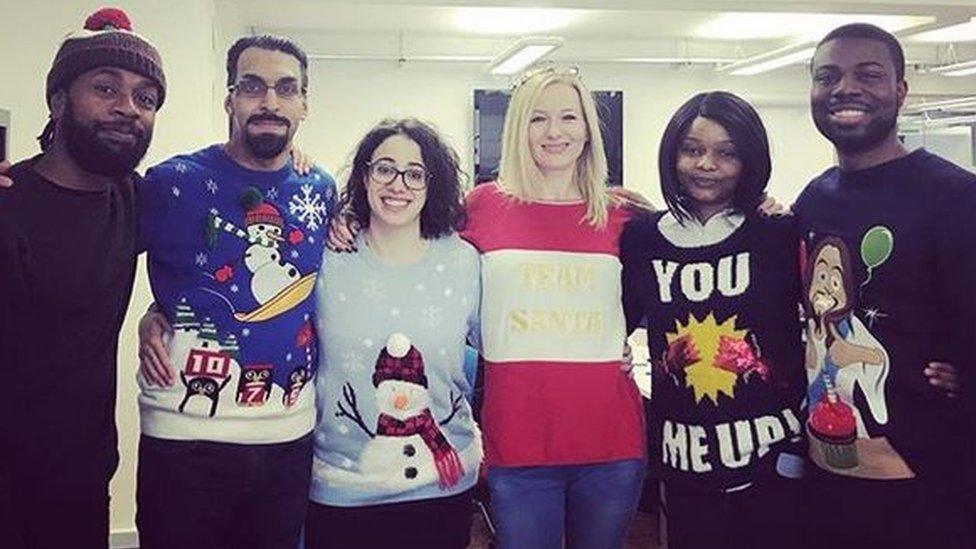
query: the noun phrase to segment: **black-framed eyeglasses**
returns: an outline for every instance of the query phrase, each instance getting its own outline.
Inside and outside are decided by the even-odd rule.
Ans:
[[[258,78],[251,77],[243,79],[235,84],[228,86],[228,90],[249,98],[265,98],[269,89],[274,89],[278,98],[285,99],[293,99],[305,93],[306,89],[294,78],[283,78],[270,85],[262,79]]]
[[[387,162],[374,162],[366,164],[370,178],[377,183],[383,185],[391,185],[399,175],[407,188],[411,190],[423,190],[427,185],[431,176],[424,167],[414,166],[409,167],[404,170],[399,170],[394,164]]]

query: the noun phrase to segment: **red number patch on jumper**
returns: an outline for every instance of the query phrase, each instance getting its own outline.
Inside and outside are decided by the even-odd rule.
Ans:
[[[222,379],[228,377],[230,368],[230,356],[222,352],[217,352],[195,349],[191,350],[185,366],[185,371],[188,376],[201,376],[218,379]]]
[[[248,366],[244,368],[241,374],[238,386],[236,402],[241,406],[250,407],[263,406],[269,398],[272,382],[272,366],[268,365],[259,365],[257,366]]]

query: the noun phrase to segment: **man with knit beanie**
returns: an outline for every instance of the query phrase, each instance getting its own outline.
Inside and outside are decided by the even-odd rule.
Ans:
[[[89,17],[82,31],[69,35],[60,46],[47,77],[46,96],[51,118],[39,139],[43,153],[14,165],[9,172],[15,185],[0,189],[0,373],[7,382],[0,408],[0,533],[4,548],[107,548],[109,513],[108,483],[117,466],[115,414],[116,358],[119,331],[129,300],[135,269],[134,170],[149,147],[156,113],[164,101],[166,85],[160,56],[151,43],[134,32],[125,13],[106,8]]]

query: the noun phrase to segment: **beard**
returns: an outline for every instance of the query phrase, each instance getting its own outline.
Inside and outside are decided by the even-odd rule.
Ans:
[[[286,130],[285,134],[281,135],[273,133],[260,133],[254,134],[245,130],[245,143],[252,154],[257,158],[266,160],[274,158],[280,155],[286,148],[289,145],[290,139],[289,131],[291,126],[290,121],[285,118],[276,116],[269,114],[258,114],[249,118],[247,122],[248,126],[251,122],[270,121],[283,124]]]
[[[93,122],[87,125],[76,118],[70,101],[67,101],[63,118],[59,122],[59,131],[63,132],[63,137],[67,152],[84,171],[97,175],[116,178],[124,177],[133,172],[147,152],[152,136],[151,130],[147,131],[130,121],[107,123]],[[131,133],[136,138],[133,143],[118,143],[99,136],[100,130],[113,130]]]
[[[815,125],[822,135],[832,142],[839,152],[847,154],[863,153],[874,148],[883,142],[895,129],[897,122],[897,111],[891,114],[880,112],[861,129],[851,132],[836,128],[830,119],[829,108],[818,109],[814,117]]]

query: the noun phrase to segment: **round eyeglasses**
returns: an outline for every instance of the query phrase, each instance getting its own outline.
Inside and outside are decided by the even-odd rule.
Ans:
[[[385,185],[391,185],[399,175],[407,189],[418,191],[423,189],[427,186],[430,176],[424,167],[417,166],[411,166],[404,170],[399,170],[394,164],[387,162],[375,162],[366,164],[369,170],[369,177],[378,184]]]

